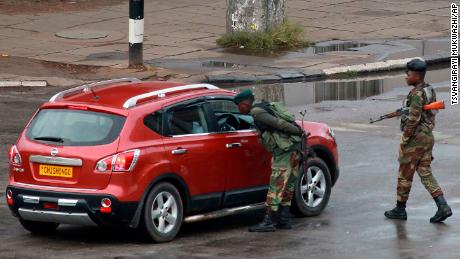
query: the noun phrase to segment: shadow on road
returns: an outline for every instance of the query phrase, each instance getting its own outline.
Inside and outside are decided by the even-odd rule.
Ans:
[[[140,230],[125,228],[93,227],[89,227],[66,225],[61,225],[52,235],[44,236],[31,234],[27,232],[27,236],[36,241],[51,243],[64,243],[69,242],[73,243],[77,242],[83,244],[95,244],[93,245],[109,244],[144,243],[151,243]],[[183,224],[181,229],[176,239],[193,237],[198,239],[200,235],[216,234],[235,229],[239,231],[243,228],[246,232],[246,227],[259,221],[263,215],[263,211],[257,211],[248,213],[210,220],[195,223]],[[67,249],[63,245],[62,250]]]

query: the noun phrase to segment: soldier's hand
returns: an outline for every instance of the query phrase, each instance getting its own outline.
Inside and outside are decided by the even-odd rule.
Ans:
[[[410,138],[405,137],[403,134],[401,137],[400,143],[405,145],[408,144],[408,143],[410,139]]]
[[[295,152],[291,152],[290,159],[290,164],[292,168],[294,168],[298,166],[300,161],[300,156]]]
[[[401,136],[400,142],[400,146],[402,150],[408,143],[409,141],[409,139],[408,139],[403,136]]]

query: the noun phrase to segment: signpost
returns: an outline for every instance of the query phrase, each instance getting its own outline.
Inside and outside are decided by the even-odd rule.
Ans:
[[[129,5],[129,11],[130,15],[129,22],[129,66],[143,65],[143,46],[144,24],[144,0],[130,0]]]

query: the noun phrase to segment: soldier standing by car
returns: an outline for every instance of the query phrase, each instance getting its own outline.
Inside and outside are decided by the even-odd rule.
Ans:
[[[435,113],[430,110],[423,110],[423,106],[436,101],[436,95],[434,89],[424,81],[426,70],[426,63],[419,59],[414,59],[407,63],[407,74],[406,81],[408,85],[414,87],[409,93],[405,101],[405,107],[409,107],[409,114],[401,117],[401,125],[402,135],[400,143],[399,156],[399,166],[397,189],[397,204],[395,208],[384,213],[387,218],[407,220],[407,216],[405,208],[410,192],[415,171],[417,171],[423,184],[434,199],[438,208],[436,214],[430,218],[430,222],[441,222],[452,215],[451,209],[448,205],[444,198],[443,193],[432,173],[431,166],[432,158],[432,151],[434,144],[433,129],[435,125]]]
[[[294,194],[295,185],[298,175],[298,169],[300,158],[300,145],[301,137],[304,132],[295,122],[290,122],[277,116],[273,111],[270,103],[264,102],[253,105],[255,99],[251,90],[248,89],[241,92],[233,98],[241,113],[246,114],[250,114],[254,119],[257,130],[259,131],[262,143],[267,150],[272,153],[272,170],[266,202],[266,212],[263,220],[259,223],[248,228],[250,232],[274,232],[276,227],[280,229],[291,229],[290,216],[290,211],[291,201]],[[294,117],[291,113],[290,116]]]

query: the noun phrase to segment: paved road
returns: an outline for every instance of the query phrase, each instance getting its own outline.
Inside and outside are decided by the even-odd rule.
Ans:
[[[68,10],[54,7],[52,12],[41,12],[44,8],[0,8],[0,52],[15,56],[82,65],[126,66],[128,54],[128,1],[105,1],[97,1],[91,9],[77,1],[69,1],[59,6],[68,6]],[[356,39],[423,39],[435,37],[446,37],[449,33],[449,13],[451,1],[377,0],[291,0],[286,2],[287,16],[293,21],[301,23],[310,41],[315,42],[337,39],[345,40]],[[226,54],[216,50],[216,39],[225,33],[226,1],[204,0],[166,0],[145,1],[145,25],[144,60],[163,59],[219,58]],[[60,38],[54,34],[70,32],[83,35],[95,33],[107,34],[106,38],[80,40]],[[318,69],[329,64],[324,61],[302,65],[313,66]],[[82,10],[78,10],[78,5],[83,5]],[[108,3],[116,3],[112,6],[107,6]],[[47,5],[45,2],[37,5]]]
[[[460,252],[459,244],[460,220],[457,214],[460,209],[460,198],[458,166],[458,156],[460,149],[460,118],[459,107],[449,107],[439,115],[437,133],[439,142],[435,146],[433,170],[445,191],[455,215],[443,224],[429,224],[429,218],[435,213],[435,206],[416,176],[411,198],[408,204],[408,222],[387,221],[383,216],[383,211],[394,205],[397,166],[396,162],[398,139],[397,121],[389,121],[373,126],[366,124],[370,114],[376,114],[391,110],[400,104],[400,98],[405,89],[396,89],[377,97],[379,100],[325,102],[309,106],[311,120],[328,122],[335,128],[340,150],[342,174],[332,192],[330,204],[321,216],[313,218],[295,218],[293,230],[266,234],[248,233],[246,227],[260,219],[261,213],[253,213],[186,225],[175,241],[164,244],[151,244],[143,242],[133,231],[81,227],[61,226],[53,236],[45,237],[34,236],[23,230],[15,218],[11,216],[6,206],[3,192],[0,196],[0,258],[188,258],[192,257],[283,258],[456,258]],[[0,89],[0,142],[2,147],[0,151],[0,189],[5,190],[7,175],[6,144],[14,141],[35,109],[58,89],[53,87],[44,89]],[[441,92],[439,98],[447,99],[447,93]],[[436,87],[445,87],[447,83],[441,83]]]

